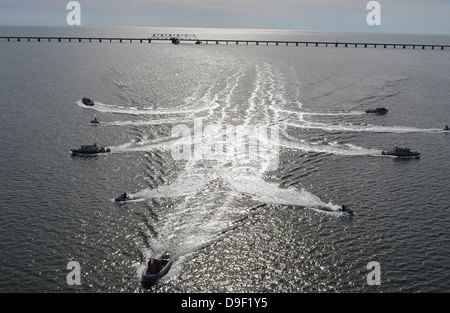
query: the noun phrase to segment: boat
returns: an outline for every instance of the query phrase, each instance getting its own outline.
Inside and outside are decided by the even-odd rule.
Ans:
[[[99,124],[100,123],[96,117],[93,119],[95,120],[91,120],[90,123],[93,124]]]
[[[353,216],[354,212],[352,209],[348,208],[344,205],[343,204],[340,210],[342,212],[343,212],[344,215],[349,216]]]
[[[83,156],[88,155],[94,155],[102,153],[107,153],[111,151],[109,148],[100,147],[99,148],[95,142],[93,145],[84,145],[79,149],[71,149],[72,154],[75,155],[79,155]]]
[[[143,284],[156,285],[161,278],[168,273],[173,262],[173,261],[170,255],[167,251],[163,251],[156,253],[151,257],[149,259],[143,271],[142,272],[141,281]]]
[[[381,152],[382,155],[388,155],[395,156],[398,158],[419,158],[420,156],[420,151],[412,151],[408,148],[404,147],[399,147],[395,146],[395,148],[391,150],[386,150]]]
[[[378,107],[380,108],[370,109],[365,110],[366,113],[383,114],[386,114],[388,111],[389,110],[383,107]]]
[[[124,193],[123,194],[116,198],[115,199],[116,202],[124,202],[132,199],[126,195],[128,194]]]
[[[87,106],[94,106],[95,102],[92,100],[88,98],[85,97],[82,99],[82,103]]]
[[[448,125],[447,124],[443,130],[446,131],[450,131],[450,129]]]

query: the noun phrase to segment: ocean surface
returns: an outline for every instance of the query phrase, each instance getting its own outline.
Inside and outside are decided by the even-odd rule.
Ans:
[[[0,189],[4,196],[0,204],[0,292],[250,292],[273,293],[322,292],[450,292],[450,224],[450,134],[442,130],[450,121],[450,49],[402,49],[206,44],[155,42],[149,43],[8,42],[0,40],[0,179]],[[0,36],[103,36],[147,38],[156,33],[194,34],[203,39],[358,41],[395,43],[450,44],[450,36],[265,30],[212,29],[0,27]],[[139,279],[148,257],[158,250],[169,250],[175,261],[168,274],[154,287],[143,286]],[[90,157],[71,156],[70,149],[94,143],[111,149],[111,153]],[[380,153],[397,145],[421,151],[420,159],[397,159]],[[80,285],[69,285],[70,261],[79,262]],[[379,286],[368,281],[373,269],[366,268],[370,262],[378,262]],[[386,115],[365,114],[365,109],[384,106],[390,110]],[[133,200],[119,205],[113,199],[126,191]],[[338,211],[343,203],[356,212],[351,218]],[[90,108],[80,102],[86,96],[97,102]],[[102,122],[98,125],[89,124],[95,116]]]

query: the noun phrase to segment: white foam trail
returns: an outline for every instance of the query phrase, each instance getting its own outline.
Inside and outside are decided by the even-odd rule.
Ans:
[[[254,114],[257,98],[260,93],[263,83],[263,75],[260,69],[259,65],[256,65],[256,79],[254,83],[254,88],[249,99],[248,100],[248,106],[245,112],[245,118],[244,125],[248,125],[251,121],[251,118]],[[259,103],[258,101],[258,106],[263,107],[264,105],[264,99],[263,97]]]
[[[221,115],[218,121],[219,124],[224,124],[224,121],[227,116],[227,110],[229,110],[232,105],[232,101],[231,100],[236,88],[239,86],[240,81],[244,75],[244,69],[240,67],[239,71],[226,79],[226,85],[222,92],[215,95],[214,100],[216,102],[223,98],[224,104],[221,105]]]
[[[290,115],[294,115],[298,116],[302,118],[306,115],[307,116],[355,116],[367,114],[362,111],[328,111],[314,112],[307,110],[303,109],[303,104],[298,101],[289,101],[285,100],[281,102],[282,106],[295,104],[298,109],[294,110],[283,108],[278,107],[280,106],[275,105],[271,105],[271,110],[281,113],[286,114],[286,117],[289,117]]]
[[[286,128],[281,130],[281,134],[289,140],[280,140],[280,146],[291,149],[300,150],[306,152],[320,153],[324,153],[345,156],[381,156],[381,150],[365,148],[354,145],[349,144],[341,145],[335,142],[323,142],[316,144],[311,143],[304,140],[295,138],[287,133]]]
[[[281,77],[275,73],[271,66],[265,62],[256,66],[256,76],[253,89],[248,101],[248,106],[245,112],[244,125],[249,125],[254,118],[259,122],[264,121],[268,124],[272,123],[273,119],[269,112],[269,108],[274,106],[278,103],[285,103],[286,101],[283,95],[283,89],[284,83]],[[279,88],[275,88],[278,83]]]
[[[138,142],[131,142],[116,146],[110,146],[111,152],[109,153],[116,153],[139,152],[143,152],[157,150],[168,150],[173,146],[174,142],[178,138],[174,137],[163,137],[150,140],[145,140]]]
[[[266,204],[299,206],[319,209],[329,211],[333,211],[338,209],[337,206],[328,204],[323,202],[315,195],[302,189],[290,188],[285,189],[279,188],[278,184],[270,183],[266,182],[262,177],[250,176],[234,176],[228,178],[228,184],[236,191],[250,196],[254,199],[256,199]]]
[[[311,122],[303,120],[295,121],[289,120],[285,120],[280,123],[289,126],[305,129],[319,129],[328,131],[345,132],[364,132],[387,133],[418,133],[416,132],[425,133],[432,133],[440,131],[439,129],[424,129],[411,127],[395,126],[372,126],[344,124],[335,124],[337,125],[314,122]]]
[[[358,111],[338,112],[310,112],[306,111],[304,112],[300,112],[304,115],[315,116],[353,116],[362,115],[366,113]]]
[[[220,105],[217,103],[212,103],[214,104],[202,107],[187,107],[168,109],[141,109],[133,107],[127,107],[115,105],[106,104],[96,101],[94,106],[85,106],[80,99],[79,101],[75,102],[81,107],[98,111],[104,113],[128,114],[133,115],[159,115],[182,114],[198,113],[200,112],[212,110],[218,107]]]
[[[122,121],[104,122],[100,122],[101,125],[112,126],[136,126],[155,125],[171,124],[180,123],[186,123],[194,121],[191,119],[182,118],[184,119],[176,118],[171,118],[169,119],[157,119],[153,120],[127,121]]]

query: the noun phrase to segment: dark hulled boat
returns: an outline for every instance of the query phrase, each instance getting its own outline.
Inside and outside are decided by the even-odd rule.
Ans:
[[[141,281],[144,285],[150,286],[158,283],[158,282],[163,276],[167,274],[173,262],[171,256],[165,251],[157,253],[149,259],[147,264],[142,272]]]
[[[383,107],[379,107],[381,108],[369,109],[365,110],[366,113],[381,114],[386,114],[388,111],[389,110]]]
[[[418,151],[412,151],[408,148],[402,147],[397,147],[397,145],[394,149],[390,150],[386,150],[381,152],[382,155],[388,155],[395,156],[399,158],[419,158],[420,156],[420,152]]]
[[[82,148],[76,149],[71,149],[72,154],[75,155],[82,155],[80,156],[89,155],[94,155],[102,153],[107,153],[111,151],[109,148],[100,147],[99,148],[95,142],[93,145],[84,145],[80,147]]]
[[[88,98],[85,97],[82,99],[82,103],[87,106],[94,106],[95,102],[92,100]]]

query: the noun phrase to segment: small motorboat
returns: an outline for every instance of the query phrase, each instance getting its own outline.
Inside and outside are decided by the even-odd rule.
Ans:
[[[103,153],[107,153],[111,151],[109,148],[100,147],[99,148],[95,142],[93,145],[85,145],[80,147],[82,148],[78,149],[71,149],[72,154],[75,155],[86,156],[99,154]]]
[[[150,257],[142,273],[141,280],[142,284],[156,285],[162,277],[168,273],[173,262],[170,255],[167,251],[164,251],[156,253],[151,257]]]
[[[443,130],[446,131],[450,131],[450,129],[448,125],[447,124]]]
[[[370,109],[365,110],[366,113],[380,114],[381,115],[386,114],[388,111],[389,110],[383,107],[378,107],[380,108]]]
[[[131,198],[126,195],[128,194],[124,193],[123,194],[116,198],[115,197],[115,202],[123,202],[131,200]]]
[[[91,120],[90,123],[93,124],[99,124],[100,123],[96,117],[93,119],[95,120]]]
[[[344,213],[342,214],[349,216],[353,216],[354,212],[352,209],[348,208],[344,205],[343,204],[340,210],[342,212]]]
[[[82,99],[82,103],[87,106],[94,106],[95,102],[92,100],[88,98],[85,97]]]
[[[419,158],[420,156],[420,151],[412,151],[408,148],[402,147],[397,147],[397,145],[394,149],[390,150],[386,150],[381,152],[382,155],[386,155],[395,156],[398,158]]]

